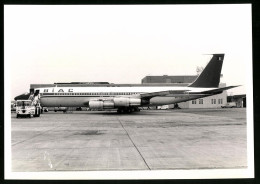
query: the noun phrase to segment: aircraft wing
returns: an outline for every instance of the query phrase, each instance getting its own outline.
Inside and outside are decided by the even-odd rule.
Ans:
[[[237,87],[240,85],[236,86],[231,86],[215,89],[211,90],[207,90],[199,92],[194,92],[194,93],[189,90],[172,90],[156,92],[146,93],[140,94],[140,98],[143,99],[148,99],[158,96],[164,96],[172,94],[216,94],[221,93],[225,90],[226,90]]]
[[[221,93],[225,90],[226,90],[240,86],[240,85],[236,86],[231,86],[215,89],[213,90],[203,91],[199,93],[206,94],[214,94]]]
[[[165,96],[171,94],[183,94],[189,91],[190,90],[179,90],[177,91],[173,90],[175,91],[171,90],[167,90],[169,91],[164,91],[156,92],[146,93],[140,94],[140,98],[143,99],[148,99],[158,96]]]

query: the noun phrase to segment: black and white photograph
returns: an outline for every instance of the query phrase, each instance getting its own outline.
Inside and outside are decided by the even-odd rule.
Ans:
[[[4,123],[5,179],[67,180],[120,179],[205,179],[228,178],[254,178],[253,113],[252,50],[252,19],[251,4],[211,4],[189,5],[4,5],[4,93],[5,116]]]

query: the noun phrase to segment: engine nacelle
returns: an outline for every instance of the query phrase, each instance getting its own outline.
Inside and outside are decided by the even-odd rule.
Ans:
[[[117,107],[123,107],[136,106],[140,106],[141,104],[141,99],[131,98],[118,97],[113,99],[114,103],[114,106]]]
[[[93,100],[89,101],[89,105],[88,103],[90,109],[111,109],[119,107],[139,106],[141,105],[141,99],[132,98],[116,97],[117,98],[113,98],[113,100],[103,100],[105,101],[99,100]]]
[[[89,101],[89,108],[92,109],[113,109],[114,107],[114,102],[112,101],[99,101],[95,100],[97,101],[91,100],[93,101]]]

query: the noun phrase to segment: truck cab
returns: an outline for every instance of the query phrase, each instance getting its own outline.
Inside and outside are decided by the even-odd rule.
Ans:
[[[33,101],[29,100],[17,100],[16,105],[16,114],[17,114],[16,116],[17,118],[22,117],[27,117],[31,118],[31,116],[38,117],[40,116],[40,108],[39,104],[34,105]]]

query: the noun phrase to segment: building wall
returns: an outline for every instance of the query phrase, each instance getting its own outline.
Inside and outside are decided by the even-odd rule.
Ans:
[[[200,104],[200,99],[198,99],[186,102],[178,103],[179,107],[184,108],[220,108],[227,103],[227,91],[223,91],[223,93],[216,95],[211,96],[202,98],[203,102],[204,103]],[[219,87],[224,87],[227,85],[224,83],[220,83]]]
[[[178,103],[179,107],[182,108],[215,108],[220,108],[227,103],[227,97],[226,99],[227,93],[225,90],[222,94],[220,94],[203,98],[190,101],[186,102]],[[200,103],[202,99],[202,104]]]
[[[226,100],[227,92],[225,91],[221,94],[216,95],[203,98],[202,97],[203,103],[204,104],[199,104],[199,99],[196,99],[196,103],[195,105],[193,101],[189,101],[189,108],[222,108],[220,107],[224,105],[228,102]]]

